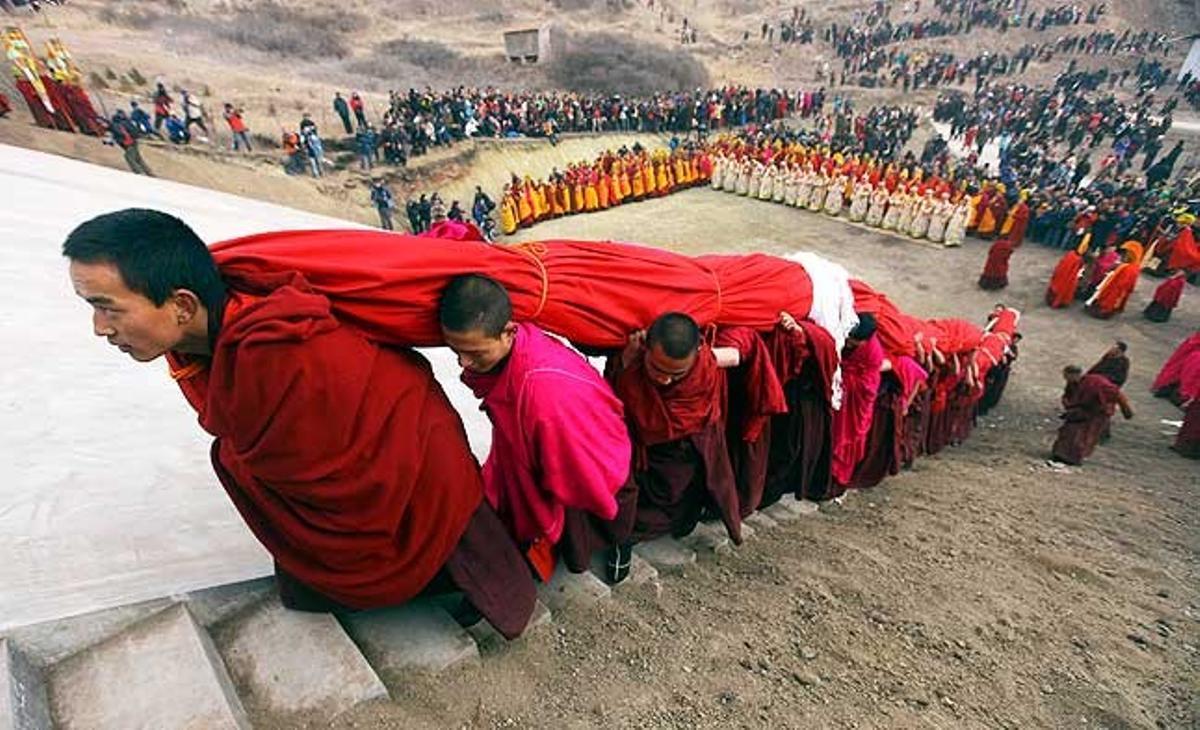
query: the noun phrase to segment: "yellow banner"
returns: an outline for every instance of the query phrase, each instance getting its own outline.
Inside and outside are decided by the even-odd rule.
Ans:
[[[45,61],[52,77],[61,82],[76,85],[81,85],[82,74],[63,42],[57,38],[52,38],[46,41],[46,52]]]
[[[41,65],[28,39],[20,28],[12,26],[3,28],[3,34],[0,38],[3,44],[5,56],[9,62],[14,79],[18,81],[28,81],[36,91],[42,103],[49,112],[53,113],[54,109],[50,101],[41,78]]]

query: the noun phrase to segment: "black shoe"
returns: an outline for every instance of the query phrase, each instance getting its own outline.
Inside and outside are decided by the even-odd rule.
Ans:
[[[632,546],[628,545],[612,546],[607,552],[605,576],[608,583],[614,585],[624,581],[628,576],[630,571],[632,555]]]
[[[460,601],[457,606],[450,610],[450,614],[461,627],[467,628],[476,624],[483,620],[483,614],[464,596]]]

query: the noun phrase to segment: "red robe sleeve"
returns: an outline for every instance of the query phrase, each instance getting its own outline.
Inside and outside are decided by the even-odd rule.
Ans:
[[[787,404],[782,385],[773,365],[771,354],[757,331],[747,327],[732,327],[719,329],[715,345],[721,347],[732,347],[738,350],[741,364],[738,369],[744,374],[741,380],[744,392],[739,395],[747,400],[740,426],[743,440],[747,442],[757,442],[771,416],[787,412]]]

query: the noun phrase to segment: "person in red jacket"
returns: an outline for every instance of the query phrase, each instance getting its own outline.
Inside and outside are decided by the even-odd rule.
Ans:
[[[252,151],[248,135],[248,129],[244,119],[244,111],[240,108],[236,108],[230,103],[225,103],[223,115],[231,131],[233,138],[233,150],[237,151],[243,147],[248,152]]]

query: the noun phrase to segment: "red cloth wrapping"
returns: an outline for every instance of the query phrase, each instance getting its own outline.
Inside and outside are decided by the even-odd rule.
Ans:
[[[337,317],[377,341],[394,345],[429,346],[443,344],[435,310],[448,279],[461,274],[483,273],[497,280],[509,291],[516,319],[533,322],[584,347],[608,349],[624,346],[629,333],[645,327],[666,310],[685,312],[702,324],[741,325],[766,330],[774,326],[779,311],[788,311],[798,318],[807,315],[811,305],[812,284],[802,265],[765,255],[692,258],[660,249],[614,242],[554,241],[500,247],[474,241],[452,241],[365,230],[280,231],[223,242],[211,247],[219,267],[230,276],[293,271],[302,273],[315,290],[329,297]]]
[[[214,436],[213,464],[229,496],[252,531],[286,573],[341,604],[360,609],[399,604],[418,594],[435,576],[454,549],[482,498],[481,478],[460,419],[435,380],[427,362],[413,352],[377,347],[333,318],[327,298],[311,292],[299,276],[253,282],[266,297],[233,296],[209,367],[178,381],[184,394],[198,413],[201,426]],[[183,364],[179,356],[170,356],[175,367]]]
[[[991,315],[987,330],[982,336],[979,343],[975,349],[974,362],[978,375],[978,382],[983,383],[989,370],[1003,361],[1008,347],[1012,344],[1020,318],[1020,311],[1006,307],[998,309]]]
[[[875,290],[864,282],[852,278],[850,282],[854,298],[856,311],[872,314],[876,318],[878,338],[885,351],[892,356],[908,355],[913,357],[916,353],[915,342],[919,333],[923,336],[931,333],[925,322],[903,313],[883,294]]]
[[[486,241],[478,228],[473,222],[469,222],[446,219],[433,224],[428,230],[416,235],[417,237],[461,241],[476,241],[481,242]]]
[[[758,442],[772,415],[787,413],[787,405],[781,382],[775,370],[770,352],[757,331],[748,327],[732,327],[719,329],[714,346],[736,348],[739,352],[741,364],[739,368],[743,373],[742,383],[744,392],[739,395],[746,399],[740,431],[742,440],[748,442]]]

